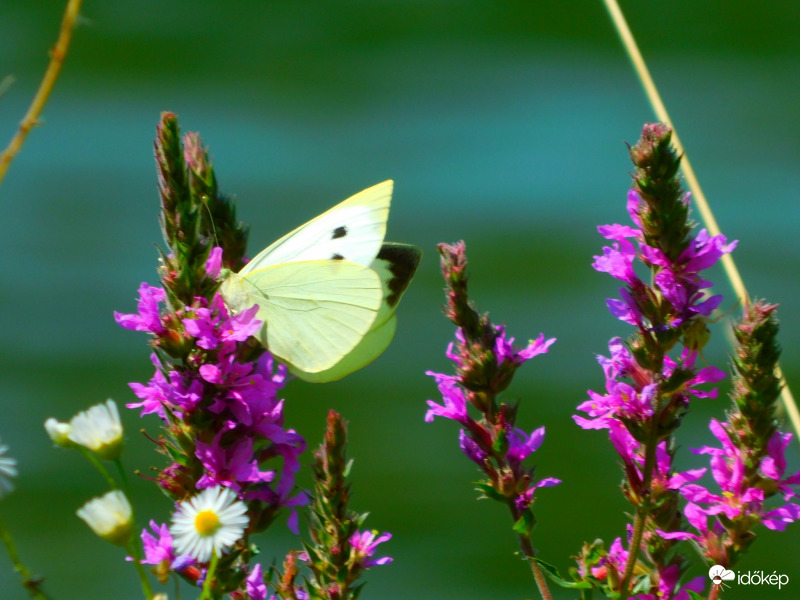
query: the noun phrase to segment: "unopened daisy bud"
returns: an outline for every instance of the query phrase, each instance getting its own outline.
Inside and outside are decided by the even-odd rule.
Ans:
[[[69,423],[60,422],[53,418],[49,418],[45,421],[44,426],[46,431],[51,440],[57,445],[63,447],[69,447],[75,445],[69,438],[71,427]]]
[[[86,411],[78,413],[70,422],[71,430],[69,434],[69,439],[78,444],[90,450],[105,460],[113,460],[121,456],[123,444],[123,430],[115,402],[109,399],[106,403],[93,406]]]
[[[208,488],[197,495],[181,503],[177,511],[173,516],[170,532],[173,536],[175,553],[179,555],[188,555],[202,563],[209,561],[214,554],[219,556],[235,544],[243,535],[249,521],[245,504],[239,500],[235,492],[229,488],[218,487]]]
[[[16,460],[5,455],[9,447],[4,444],[0,444],[0,498],[12,492],[14,488],[13,484],[11,480],[17,475]]]
[[[100,537],[116,545],[124,546],[130,541],[134,526],[131,507],[124,493],[119,490],[107,492],[104,496],[89,501],[77,511],[77,515]]]

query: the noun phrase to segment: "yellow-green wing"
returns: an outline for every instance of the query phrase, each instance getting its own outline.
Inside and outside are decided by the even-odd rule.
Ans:
[[[388,180],[364,190],[345,200],[284,236],[256,255],[241,271],[242,277],[253,271],[282,263],[322,259],[343,260],[367,266],[374,260],[380,250],[385,234],[394,181]]]
[[[315,373],[329,369],[354,349],[373,325],[383,298],[383,290],[380,279],[372,269],[344,260],[310,260],[284,263],[250,272],[243,277],[234,274],[220,289],[228,305],[239,311],[258,304],[257,317],[265,323],[256,337],[280,360],[299,372]]]
[[[337,380],[363,367],[375,359],[387,348],[393,337],[396,327],[395,309],[412,278],[421,258],[421,250],[413,246],[394,243],[385,243],[371,266],[381,279],[383,299],[377,315],[370,329],[357,345],[345,356],[330,368],[313,373],[301,370],[294,366],[291,370],[299,377],[310,382],[325,382]]]

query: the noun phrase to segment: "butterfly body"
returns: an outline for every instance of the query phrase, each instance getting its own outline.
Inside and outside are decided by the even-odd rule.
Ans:
[[[370,362],[384,350],[393,336],[396,321],[394,310],[415,271],[421,255],[420,250],[408,245],[383,243],[391,198],[393,182],[387,180],[353,196],[284,236],[254,257],[239,273],[230,273],[221,284],[220,291],[229,309],[235,314],[258,304],[257,318],[264,323],[257,336],[258,340],[302,379],[318,382],[338,379]]]

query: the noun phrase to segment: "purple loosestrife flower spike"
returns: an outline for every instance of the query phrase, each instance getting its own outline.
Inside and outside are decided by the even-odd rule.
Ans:
[[[745,305],[741,319],[732,326],[737,345],[731,361],[734,373],[731,397],[734,407],[727,418],[736,434],[734,443],[748,452],[746,463],[751,470],[757,461],[765,455],[767,444],[777,430],[775,412],[780,392],[780,380],[775,374],[780,354],[780,348],[777,341],[779,326],[776,315],[777,305],[756,301]]]
[[[214,594],[241,593],[244,580],[253,573],[247,566],[253,552],[248,536],[267,528],[283,509],[290,509],[289,527],[296,527],[296,507],[306,502],[305,494],[295,494],[294,478],[306,443],[300,435],[284,426],[284,402],[278,395],[288,379],[286,373],[259,344],[250,344],[250,336],[262,327],[254,308],[232,316],[217,291],[221,268],[238,269],[243,265],[247,230],[235,219],[235,206],[218,192],[216,178],[205,148],[196,134],[185,135],[183,148],[175,116],[165,112],[157,129],[156,154],[162,210],[161,223],[167,249],[162,251],[159,272],[162,288],[141,284],[137,315],[115,314],[116,321],[125,328],[149,333],[155,372],[150,382],[130,384],[139,401],[127,406],[160,416],[165,433],[156,440],[158,450],[169,459],[155,481],[174,500],[181,503],[208,488],[228,488],[247,508],[247,522],[240,539],[232,542],[214,574]],[[169,533],[153,524],[158,540],[149,533],[143,536],[147,560],[156,566],[160,579],[174,572],[195,585],[205,577],[207,565],[193,563],[173,554]],[[261,593],[255,582],[254,593]]]
[[[349,508],[350,487],[346,480],[351,465],[346,456],[347,431],[346,424],[339,414],[331,410],[328,415],[326,431],[324,441],[314,455],[314,490],[312,494],[310,528],[311,542],[305,545],[305,553],[301,556],[312,573],[307,581],[309,598],[321,600],[344,600],[357,597],[364,584],[357,582],[364,570],[374,566],[387,564],[393,560],[388,557],[372,558],[378,544],[390,539],[391,535],[387,533],[380,535],[375,532],[360,532],[360,528],[367,517],[367,513],[357,514]],[[290,566],[284,565],[283,582],[294,581],[291,571],[293,562],[289,561]],[[295,589],[293,584],[284,586],[291,590]]]
[[[455,341],[448,346],[446,356],[455,363],[456,375],[447,375],[430,371],[426,373],[435,379],[443,400],[443,405],[429,399],[425,420],[430,423],[437,416],[453,419],[463,427],[459,433],[459,445],[463,453],[481,469],[487,479],[478,483],[478,488],[485,496],[506,504],[511,513],[524,556],[529,559],[535,557],[530,535],[536,521],[531,508],[536,488],[557,485],[561,481],[551,477],[534,482],[534,468],[522,464],[543,442],[545,428],[539,428],[529,435],[514,426],[518,407],[499,402],[497,395],[508,387],[517,369],[530,359],[547,352],[554,339],[545,339],[543,334],[521,349],[514,346],[514,338],[507,337],[504,326],[494,325],[487,314],[480,315],[468,297],[466,248],[463,241],[452,245],[438,244],[447,301],[444,313],[457,327]],[[550,597],[538,563],[532,560],[530,564],[543,597]],[[480,414],[477,419],[470,415],[470,406]]]
[[[711,236],[703,229],[695,234],[689,216],[689,195],[683,192],[678,174],[680,159],[670,145],[672,130],[663,124],[647,124],[629,154],[636,168],[626,206],[633,225],[605,225],[598,228],[601,235],[612,242],[594,260],[594,268],[621,281],[620,297],[606,300],[611,314],[635,328],[629,339],[613,338],[609,345],[610,355],[597,357],[605,373],[605,394],[589,390],[589,399],[577,408],[588,416],[573,416],[577,424],[585,429],[608,429],[610,439],[623,460],[626,477],[622,492],[637,510],[628,551],[620,577],[607,580],[608,591],[627,595],[638,584],[634,579],[634,566],[641,573],[651,570],[649,594],[673,594],[678,581],[666,575],[684,570],[682,557],[674,551],[675,538],[669,536],[682,528],[679,490],[703,474],[699,471],[675,473],[672,466],[675,450],[674,436],[693,398],[716,398],[716,390],[705,391],[698,386],[719,381],[726,375],[715,367],[697,368],[697,355],[707,340],[706,322],[723,298],[707,294],[712,284],[702,273],[735,248],[736,242],[728,243],[723,235]],[[639,560],[639,551],[644,548],[653,568]],[[638,574],[639,588],[648,581]]]
[[[183,150],[176,115],[163,112],[158,128],[155,148],[162,208],[161,217],[162,232],[169,251],[162,254],[161,278],[171,306],[191,305],[195,296],[210,297],[217,286],[215,279],[207,277],[206,265],[211,249],[216,246],[224,248],[222,264],[231,270],[239,270],[243,265],[248,229],[236,221],[235,206],[230,200],[218,193],[216,179],[207,152],[197,134],[190,133],[185,136]]]
[[[756,538],[755,526],[760,523],[769,529],[783,531],[788,524],[800,518],[800,505],[789,501],[799,496],[796,487],[800,485],[800,472],[787,476],[785,451],[793,435],[778,431],[775,411],[781,386],[775,372],[780,351],[777,341],[778,324],[775,314],[777,306],[761,301],[744,304],[742,318],[732,327],[737,343],[733,357],[734,380],[731,395],[733,406],[728,413],[726,422],[711,421],[710,429],[720,445],[700,447],[695,453],[711,455],[711,473],[722,494],[716,494],[700,485],[686,485],[681,491],[689,503],[684,511],[690,524],[697,532],[684,532],[680,539],[695,539],[708,559],[727,567],[733,567]],[[767,506],[769,497],[783,495],[783,504]]]

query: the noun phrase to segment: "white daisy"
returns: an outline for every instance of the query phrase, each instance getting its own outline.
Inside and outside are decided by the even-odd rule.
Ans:
[[[78,413],[70,422],[70,429],[68,436],[70,440],[92,451],[102,458],[108,460],[113,460],[119,457],[122,451],[123,439],[123,431],[117,407],[114,401],[109,399],[106,403],[93,406],[86,411]]]
[[[14,487],[11,479],[17,476],[16,460],[5,455],[8,449],[8,446],[0,443],[0,498],[8,494],[13,491]]]
[[[228,488],[217,486],[205,490],[196,496],[181,503],[173,517],[170,532],[173,537],[173,545],[177,555],[188,555],[201,563],[209,561],[214,553],[221,555],[241,538],[249,522],[246,505],[239,500],[235,492]]]
[[[77,511],[77,515],[86,522],[95,533],[102,538],[112,543],[124,546],[130,540],[133,529],[132,509],[124,493],[119,490],[113,490],[98,498],[91,500]]]

